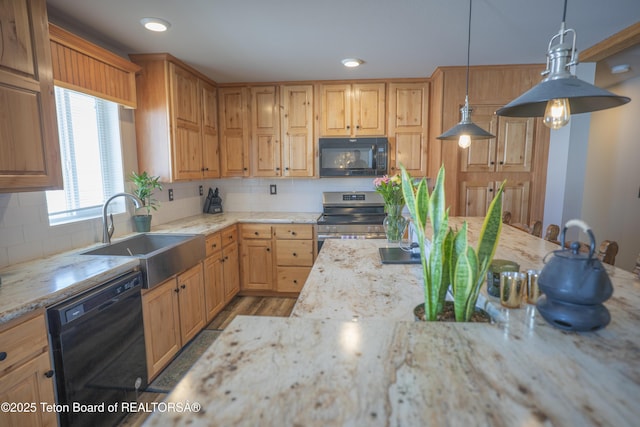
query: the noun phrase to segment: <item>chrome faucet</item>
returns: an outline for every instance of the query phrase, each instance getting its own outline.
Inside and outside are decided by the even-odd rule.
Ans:
[[[103,205],[102,213],[103,225],[103,238],[102,242],[105,243],[110,244],[111,235],[113,234],[113,220],[111,216],[111,227],[107,223],[107,209],[109,204],[114,198],[122,196],[130,198],[133,202],[136,208],[141,208],[145,204],[138,197],[132,194],[126,193],[117,193],[110,197],[106,201]]]

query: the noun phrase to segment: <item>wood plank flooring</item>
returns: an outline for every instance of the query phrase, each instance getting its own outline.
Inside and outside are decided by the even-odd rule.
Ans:
[[[241,296],[236,296],[206,327],[206,329],[217,330],[224,330],[233,319],[238,315],[268,316],[281,317],[288,317],[292,311],[297,298],[265,297]],[[129,414],[119,425],[121,427],[139,427],[145,421],[149,414],[144,412]],[[142,392],[138,399],[138,402],[159,402],[164,400],[167,394],[160,393]]]

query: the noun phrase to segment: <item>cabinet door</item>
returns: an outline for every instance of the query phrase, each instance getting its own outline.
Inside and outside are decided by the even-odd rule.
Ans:
[[[530,182],[524,181],[507,180],[504,190],[503,203],[503,211],[507,211],[511,212],[511,223],[529,224],[529,194]],[[497,190],[502,182],[495,182],[495,187]]]
[[[276,290],[279,292],[300,292],[310,273],[312,267],[290,267],[286,266],[284,267],[277,267],[277,283]]]
[[[534,130],[535,126],[535,118],[530,118],[500,117],[498,121],[498,138],[496,160],[496,170],[502,172],[531,172]]]
[[[223,252],[223,267],[224,283],[225,303],[229,302],[238,292],[240,287],[239,258],[238,247],[236,243],[234,243],[224,247]]]
[[[40,426],[53,427],[57,425],[56,412],[43,412],[41,403],[55,404],[53,384],[53,377],[49,378],[44,374],[51,370],[48,352],[40,355],[15,369],[0,378],[0,402],[5,402],[23,404],[35,403],[34,412],[24,411],[16,412],[0,411],[0,426]]]
[[[281,92],[281,101],[283,105],[282,122],[282,158],[283,176],[300,177],[310,177],[314,175],[313,115],[313,85],[298,85],[296,86],[283,86]]]
[[[170,67],[172,103],[171,108],[173,123],[174,140],[172,161],[173,165],[173,179],[178,180],[200,179],[202,175],[202,146],[200,116],[200,101],[197,77],[172,63],[168,66]]]
[[[352,132],[351,125],[351,84],[327,84],[321,86],[321,114],[322,116],[320,134],[322,136],[350,136]]]
[[[63,184],[61,170],[60,151],[56,118],[50,44],[48,34],[48,20],[44,0],[16,0],[2,2],[2,12],[0,19],[2,26],[2,52],[0,62],[0,192],[9,192],[61,188]]]
[[[253,87],[250,89],[251,93],[251,149],[252,155],[251,164],[252,170],[251,172],[252,176],[281,176],[282,172],[281,169],[280,118],[278,89],[275,85],[265,87]]]
[[[385,83],[372,83],[368,84],[353,84],[353,107],[352,111],[353,115],[352,124],[353,128],[351,134],[354,136],[368,136],[385,135],[386,126],[385,121],[386,106],[385,87]]]
[[[223,274],[222,253],[223,252],[219,251],[213,255],[205,259],[204,264],[205,305],[206,317],[206,323],[208,323],[221,311],[224,306],[224,289],[223,284],[224,278]]]
[[[218,88],[218,94],[219,100],[220,152],[221,176],[226,177],[241,176],[249,176],[249,130],[247,116],[247,103],[246,88]]]
[[[389,173],[394,174],[400,172],[400,165],[404,166],[412,176],[426,176],[427,170],[427,155],[428,109],[429,83],[390,83],[389,88],[389,111],[388,115],[389,127]]]
[[[203,178],[220,178],[220,159],[218,135],[217,95],[217,90],[214,86],[199,79],[201,99],[202,127],[201,125],[202,145]]]
[[[460,154],[460,171],[465,172],[492,172],[496,170],[496,138],[490,138],[492,139],[474,140],[468,148],[459,150]],[[472,119],[474,123],[483,129],[495,135],[498,133],[498,118],[495,112],[499,106],[472,106]]]
[[[494,182],[481,181],[477,182],[471,181],[460,181],[459,205],[462,216],[485,216],[489,205],[494,195]]]
[[[150,381],[168,364],[181,348],[180,323],[176,279],[173,278],[143,293],[142,300],[143,317],[148,376]]]
[[[242,282],[240,290],[273,290],[273,267],[272,244],[272,240],[256,239],[243,239],[241,245]]]
[[[181,337],[183,345],[192,339],[199,332],[204,328],[206,319],[205,312],[205,302],[202,267],[201,263],[182,273],[177,278],[177,283],[179,291],[178,297],[180,314]]]

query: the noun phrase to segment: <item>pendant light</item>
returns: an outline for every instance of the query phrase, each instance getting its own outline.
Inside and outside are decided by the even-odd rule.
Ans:
[[[576,32],[572,29],[565,29],[565,24],[567,5],[567,0],[565,0],[562,22],[558,33],[554,35],[549,43],[547,54],[547,68],[541,75],[546,76],[539,84],[497,111],[498,116],[521,117],[544,117],[544,124],[551,129],[558,129],[569,122],[570,115],[601,110],[615,107],[628,103],[630,98],[617,95],[581,80],[571,73],[570,67],[578,64],[578,60],[576,48]],[[572,36],[572,42],[564,39]]]
[[[445,140],[458,140],[458,145],[462,148],[467,148],[471,145],[471,140],[476,140],[494,138],[495,136],[481,128],[472,122],[470,117],[472,110],[469,106],[469,99],[468,95],[469,91],[470,43],[472,0],[470,0],[468,30],[467,57],[466,84],[466,90],[465,103],[461,110],[461,121],[456,125],[441,135],[436,139]]]

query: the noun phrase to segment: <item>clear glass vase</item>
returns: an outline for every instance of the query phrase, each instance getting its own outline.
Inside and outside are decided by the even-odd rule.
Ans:
[[[398,243],[401,241],[408,223],[407,219],[402,216],[402,211],[404,207],[404,204],[386,204],[385,209],[387,215],[383,221],[383,224],[386,236],[389,243]]]

